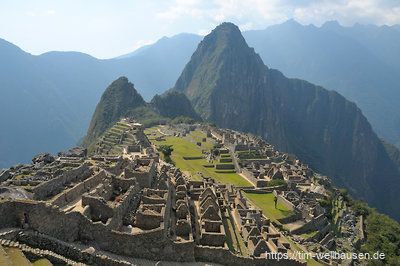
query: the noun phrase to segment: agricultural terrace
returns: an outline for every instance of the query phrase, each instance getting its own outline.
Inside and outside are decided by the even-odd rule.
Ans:
[[[165,145],[172,145],[174,150],[171,155],[171,158],[177,167],[186,172],[190,172],[191,175],[194,180],[202,180],[197,174],[199,172],[205,176],[209,176],[220,182],[225,183],[230,183],[238,187],[248,187],[252,185],[236,173],[233,173],[229,171],[224,172],[222,171],[218,173],[216,172],[214,167],[204,159],[184,160],[183,157],[200,157],[204,155],[201,152],[197,150],[197,146],[186,139],[181,137],[165,136],[165,140],[156,140],[157,136],[158,137],[163,135],[158,132],[157,134],[158,129],[150,128],[151,129],[146,129],[145,133],[150,135],[147,136],[151,142],[156,146]]]

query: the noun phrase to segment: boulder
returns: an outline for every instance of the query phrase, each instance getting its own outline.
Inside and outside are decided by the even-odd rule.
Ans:
[[[32,162],[35,164],[41,163],[48,164],[54,162],[55,160],[54,156],[48,153],[40,153],[42,154],[38,154],[33,157]]]

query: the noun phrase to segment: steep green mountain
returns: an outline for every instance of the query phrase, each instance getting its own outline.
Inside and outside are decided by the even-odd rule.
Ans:
[[[150,103],[146,103],[142,97],[137,91],[132,83],[125,77],[120,77],[109,85],[104,92],[95,110],[83,144],[87,147],[91,147],[96,141],[103,134],[123,117],[131,117],[147,126],[159,123],[160,120],[171,119],[182,116],[192,118],[197,121],[201,120],[194,110],[190,102],[183,92],[171,91],[167,92],[162,95],[156,95]]]
[[[137,92],[132,83],[130,83],[126,77],[120,77],[120,78],[111,83],[111,85],[106,88],[96,108],[89,126],[84,145],[88,145],[94,141],[100,136],[109,128],[115,124],[120,118],[125,116],[132,109],[145,106],[146,104],[141,95]]]
[[[373,206],[399,220],[400,216],[400,209],[396,206],[397,190],[400,184],[400,174],[368,122],[356,105],[334,91],[329,91],[303,80],[286,78],[281,72],[266,67],[260,57],[246,43],[238,28],[230,23],[223,23],[203,39],[177,81],[174,89],[185,92],[203,119],[213,121],[219,126],[256,134],[262,136],[281,150],[295,154],[315,170],[331,177],[336,185],[347,188],[355,197],[362,198]]]
[[[173,119],[177,117],[182,116],[192,118],[197,121],[201,120],[200,116],[194,110],[191,103],[188,99],[184,93],[177,91],[168,91],[162,95],[155,95],[151,101],[150,104],[156,112],[165,117]]]
[[[357,24],[351,27],[344,27],[333,21],[327,22],[319,28],[312,25],[301,25],[293,20],[281,24],[272,26],[265,29],[245,32],[244,36],[248,44],[258,52],[267,66],[278,69],[289,77],[301,78],[322,86],[328,89],[337,91],[359,106],[379,136],[392,143],[400,143],[400,109],[398,103],[400,99],[400,93],[399,88],[400,78],[400,33],[393,27],[386,26],[362,25]]]

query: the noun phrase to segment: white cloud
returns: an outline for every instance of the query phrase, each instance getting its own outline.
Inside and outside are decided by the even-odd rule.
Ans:
[[[56,11],[55,13],[55,10],[48,10],[47,13],[49,15],[55,15]]]
[[[202,29],[198,31],[197,34],[204,36],[210,33],[212,31],[208,29]]]
[[[241,25],[243,30],[253,28],[261,27],[282,22],[292,18],[304,24],[311,24],[320,25],[329,20],[337,20],[344,25],[351,25],[355,23],[388,24],[390,25],[400,23],[400,1],[394,0],[307,0],[303,1],[293,0],[249,0],[245,1],[237,0],[219,0],[207,1],[191,0],[187,1],[181,0],[177,0],[164,12],[157,14],[158,19],[175,20],[192,18],[195,19],[202,19],[218,24],[224,21],[231,21]]]
[[[253,23],[249,22],[246,23],[241,25],[239,25],[239,27],[241,31],[244,31],[252,29],[253,25]]]

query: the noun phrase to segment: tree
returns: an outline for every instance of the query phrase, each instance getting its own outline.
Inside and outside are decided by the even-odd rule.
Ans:
[[[164,158],[164,160],[168,163],[173,163],[171,158],[170,157],[172,153],[173,150],[175,150],[171,147],[174,145],[160,145],[159,147],[159,151],[163,154]]]

